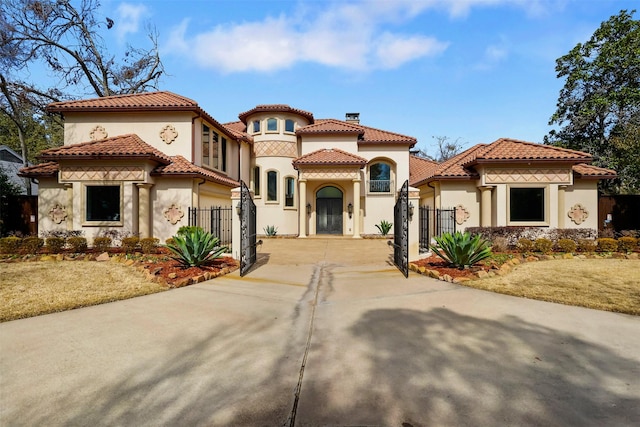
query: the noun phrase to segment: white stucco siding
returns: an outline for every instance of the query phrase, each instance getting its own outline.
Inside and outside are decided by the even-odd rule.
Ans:
[[[152,236],[158,238],[163,242],[168,238],[175,234],[180,227],[188,225],[188,208],[192,206],[192,199],[193,195],[192,182],[190,179],[162,179],[157,182],[152,189],[151,193],[152,207]],[[184,214],[174,225],[165,216],[165,211],[173,205],[174,205]]]
[[[355,135],[344,135],[340,136],[330,135],[303,135],[301,142],[301,151],[300,155],[308,154],[318,150],[336,148],[356,155],[360,155],[358,151],[357,136]]]
[[[440,208],[454,208],[460,204],[469,214],[468,218],[464,223],[457,225],[461,228],[480,226],[480,194],[475,181],[441,181],[441,203]]]
[[[298,235],[298,206],[299,202],[298,185],[298,172],[292,167],[292,159],[287,157],[260,157],[255,159],[255,166],[260,167],[260,194],[254,197],[254,201],[257,207],[257,233],[263,233],[264,227],[271,225],[278,227],[278,234],[283,235]],[[285,178],[290,177],[295,180],[294,187],[294,207],[285,207]],[[268,172],[276,172],[276,200],[268,200]]]
[[[201,208],[205,208],[223,206],[231,206],[231,189],[228,187],[219,185],[212,183],[207,183],[200,185],[196,184],[198,188],[198,206]]]
[[[70,199],[66,189],[63,185],[59,184],[55,178],[39,178],[38,209],[38,229],[42,238],[44,232],[58,230],[68,230],[68,222],[73,223],[72,211],[73,207],[70,203]],[[57,205],[63,208],[68,216],[65,220],[58,224],[50,216],[50,211]]]
[[[564,211],[560,214],[564,216],[564,228],[587,228],[598,229],[598,205],[597,180],[592,180],[574,179],[574,186],[570,186],[565,189],[565,196]],[[581,205],[587,210],[588,214],[587,218],[581,224],[577,224],[569,218],[568,213],[577,204]]]
[[[136,134],[145,142],[170,156],[181,155],[188,159],[192,159],[192,113],[188,112],[182,113],[161,112],[137,113],[131,112],[127,113],[103,113],[99,114],[83,113],[65,113],[64,135],[65,145],[91,141],[91,132],[98,126],[103,127],[109,137],[127,134]],[[166,125],[173,126],[178,135],[174,141],[168,144],[161,139],[160,133]]]
[[[247,133],[253,137],[254,142],[274,140],[293,142],[297,142],[297,137],[295,134],[295,130],[309,124],[307,120],[295,114],[276,112],[264,112],[251,115],[246,119],[247,129]],[[277,121],[277,131],[267,131],[267,120],[274,117]],[[294,132],[285,132],[285,122],[287,119],[294,120]],[[253,122],[257,120],[260,122],[260,132],[253,132]]]
[[[362,234],[379,234],[379,230],[376,228],[376,224],[379,224],[383,220],[393,223],[394,221],[394,216],[395,194],[383,195],[385,196],[376,195],[367,197],[362,208],[364,213]]]

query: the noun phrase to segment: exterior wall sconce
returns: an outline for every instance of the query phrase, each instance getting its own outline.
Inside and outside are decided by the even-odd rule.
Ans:
[[[409,205],[409,219],[412,220],[414,213],[414,206],[412,202],[410,202]]]
[[[241,216],[242,214],[242,206],[241,201],[239,201],[236,207],[236,211],[238,216]]]
[[[352,218],[353,212],[353,207],[352,203],[349,203],[347,207],[348,215],[349,213],[349,218]]]
[[[307,215],[310,215],[311,213],[311,205],[312,204],[308,203],[306,205],[306,211]]]

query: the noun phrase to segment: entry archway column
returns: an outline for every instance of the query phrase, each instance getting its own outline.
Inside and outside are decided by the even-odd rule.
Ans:
[[[299,238],[306,238],[307,213],[306,208],[307,203],[306,196],[306,179],[299,179],[299,210],[298,208],[299,215]]]
[[[481,227],[490,227],[492,218],[491,200],[492,192],[493,187],[489,186],[480,187],[481,191]]]
[[[353,182],[353,238],[360,238],[360,183],[361,183],[360,179],[354,179]]]

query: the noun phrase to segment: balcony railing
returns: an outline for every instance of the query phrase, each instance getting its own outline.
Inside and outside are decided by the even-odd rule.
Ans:
[[[393,182],[390,180],[369,180],[369,193],[387,193],[391,192]]]

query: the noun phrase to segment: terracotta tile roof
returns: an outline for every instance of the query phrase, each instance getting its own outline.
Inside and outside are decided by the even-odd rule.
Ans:
[[[411,185],[422,185],[429,181],[443,179],[475,179],[479,177],[473,166],[480,164],[546,162],[581,163],[582,165],[576,169],[574,164],[574,171],[582,176],[597,177],[609,177],[612,172],[616,176],[614,171],[607,170],[596,172],[595,166],[584,164],[593,160],[588,153],[506,138],[502,138],[490,144],[479,144],[470,148],[437,166],[430,175],[425,175]],[[585,172],[583,176],[580,171]]]
[[[305,118],[311,123],[315,121],[312,113],[302,110],[293,108],[285,104],[263,104],[255,107],[249,110],[239,114],[239,118],[244,124],[250,115],[263,112],[276,112],[289,113],[296,114]]]
[[[58,163],[54,162],[47,162],[36,165],[23,168],[19,170],[18,176],[31,178],[46,177],[55,177],[59,171],[59,167]]]
[[[612,179],[617,177],[616,171],[592,165],[581,163],[583,164],[577,164],[572,166],[573,172],[581,178],[608,179]]]
[[[170,157],[146,143],[135,134],[127,134],[99,140],[63,146],[42,151],[38,157],[43,160],[78,159],[122,159],[143,158],[166,164],[171,162]]]
[[[246,135],[243,135],[239,138],[237,134],[230,132],[221,124],[199,106],[197,102],[189,98],[167,91],[158,91],[132,94],[118,95],[90,99],[58,102],[47,105],[47,111],[59,113],[80,112],[121,112],[168,111],[182,111],[193,112],[196,116],[201,116],[206,120],[225,133],[228,138],[233,140],[244,139]]]
[[[476,157],[467,161],[464,165],[467,166],[478,163],[489,163],[523,161],[552,161],[589,162],[593,158],[587,153],[546,145],[506,138],[502,138],[486,146],[484,150],[476,152]]]
[[[412,155],[411,155],[409,159],[409,181],[412,186],[428,177],[432,176],[433,172],[440,164],[432,160]]]
[[[412,137],[392,132],[382,130],[358,124],[335,119],[319,119],[313,124],[300,128],[296,132],[297,135],[311,134],[355,134],[359,135],[358,144],[398,143],[409,144],[412,146],[416,144],[417,140]]]
[[[48,105],[47,110],[51,112],[86,111],[103,111],[126,110],[191,110],[199,105],[195,101],[168,91],[160,91],[158,92],[152,92],[118,95],[80,100],[56,102]]]
[[[171,163],[167,165],[161,165],[155,168],[150,175],[160,176],[199,177],[209,181],[213,182],[233,188],[240,185],[238,182],[220,173],[197,166],[187,160],[183,157],[178,155],[179,156],[170,156]]]
[[[346,166],[358,166],[361,168],[365,166],[367,162],[367,160],[361,157],[336,148],[329,149],[323,149],[312,152],[298,158],[292,162],[295,169],[297,169],[301,166],[323,166],[328,165],[335,166],[339,165]]]
[[[244,140],[250,143],[253,143],[253,137],[246,132],[247,128],[245,124],[240,121],[225,123],[222,125],[228,132],[232,134],[238,139]]]
[[[359,135],[364,133],[364,128],[359,125],[334,119],[318,119],[315,123],[300,128],[295,131],[297,135],[309,134],[326,133],[353,134]]]

